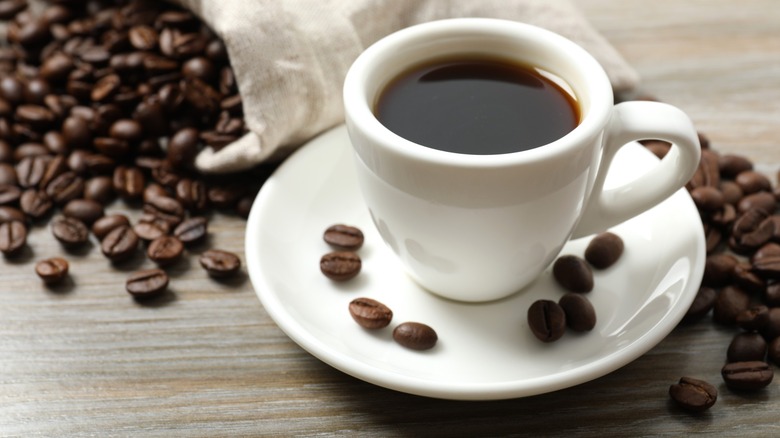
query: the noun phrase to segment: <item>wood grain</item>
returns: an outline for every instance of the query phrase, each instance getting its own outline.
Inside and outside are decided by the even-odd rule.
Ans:
[[[723,386],[719,373],[733,329],[713,325],[709,319],[676,329],[667,339],[640,359],[607,376],[573,388],[529,398],[491,402],[460,402],[429,399],[391,391],[356,380],[318,361],[289,340],[265,313],[245,275],[226,284],[210,280],[192,256],[172,268],[172,293],[152,306],[136,304],[123,290],[124,277],[131,270],[152,265],[140,257],[115,270],[95,247],[77,254],[65,253],[42,224],[33,230],[28,251],[17,259],[0,259],[0,436],[258,436],[281,435],[450,436],[512,435],[625,436],[700,433],[737,436],[771,436],[779,433],[780,384],[755,394],[732,393]],[[596,27],[643,76],[642,90],[685,110],[718,150],[745,154],[774,176],[780,162],[777,146],[780,135],[780,9],[774,0],[669,0],[645,1],[581,0],[576,3]],[[695,416],[678,410],[667,398],[668,386],[685,374],[715,382],[721,394],[715,407]],[[211,240],[204,247],[217,247],[243,254],[244,220],[217,214],[211,222]],[[72,282],[52,289],[43,286],[33,272],[35,259],[63,254],[72,262]],[[112,210],[128,210],[119,202]]]

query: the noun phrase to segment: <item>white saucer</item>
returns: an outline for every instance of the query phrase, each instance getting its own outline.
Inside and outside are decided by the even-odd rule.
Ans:
[[[439,398],[475,400],[514,398],[558,390],[600,377],[634,360],[656,345],[679,323],[696,294],[703,272],[705,249],[702,227],[696,208],[684,189],[653,209],[613,229],[625,241],[625,251],[618,263],[606,271],[595,271],[595,289],[588,295],[598,314],[596,329],[584,335],[569,331],[559,341],[546,345],[536,339],[527,326],[526,313],[531,302],[540,298],[557,300],[563,293],[547,270],[534,284],[510,298],[486,304],[465,304],[442,299],[421,289],[404,274],[374,228],[355,182],[351,148],[343,125],[311,141],[283,163],[263,187],[254,204],[247,223],[246,258],[251,281],[265,309],[284,332],[304,349],[337,369],[371,383],[403,392]],[[359,251],[364,267],[359,277],[345,283],[333,283],[319,272],[319,258],[331,249],[321,240],[324,229],[339,222],[361,227],[367,240]],[[391,327],[378,331],[363,330],[348,314],[348,302],[362,296],[378,299],[395,312]],[[436,329],[440,341],[432,350],[421,352],[406,349],[392,341],[392,327],[404,321],[421,321]],[[608,186],[634,178],[657,160],[638,144],[622,148],[608,179]],[[582,255],[589,238],[569,242],[563,252]]]

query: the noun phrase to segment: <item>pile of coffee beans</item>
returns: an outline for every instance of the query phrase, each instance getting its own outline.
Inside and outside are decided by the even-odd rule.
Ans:
[[[325,276],[334,281],[340,282],[347,281],[357,276],[361,270],[362,262],[359,255],[355,252],[363,246],[364,237],[362,230],[352,225],[336,224],[327,228],[323,234],[323,240],[337,251],[330,252],[322,256],[320,262],[320,270]],[[364,297],[360,297],[351,301],[348,306],[349,313],[355,322],[362,327],[369,330],[378,330],[389,326],[393,318],[393,311],[386,305],[376,300]],[[413,350],[428,350],[434,347],[439,339],[435,330],[426,324],[415,322],[404,322],[394,328],[392,334],[394,340],[400,345]]]
[[[49,225],[51,232],[67,251],[83,247],[94,235],[103,254],[115,265],[134,257],[145,244],[145,255],[161,268],[134,273],[127,279],[126,290],[135,297],[158,296],[169,284],[164,268],[179,260],[191,247],[204,241],[211,211],[234,212],[245,217],[257,192],[273,166],[261,167],[246,173],[222,177],[201,175],[194,167],[194,157],[205,147],[220,149],[245,134],[242,103],[223,42],[193,14],[165,2],[138,0],[50,1],[40,11],[33,11],[24,0],[0,1],[0,19],[6,20],[5,44],[0,46],[0,251],[7,257],[17,257],[27,245],[29,227]],[[231,276],[240,270],[240,260],[235,254],[213,249],[201,253],[199,263],[213,277]],[[35,271],[49,285],[68,277],[68,261],[60,257],[38,260]],[[122,213],[106,213],[106,208],[121,202],[126,209],[141,210],[137,221]]]

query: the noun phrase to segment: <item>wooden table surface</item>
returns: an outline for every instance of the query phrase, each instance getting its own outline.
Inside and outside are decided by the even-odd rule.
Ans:
[[[409,395],[377,387],[343,374],[309,355],[280,331],[260,304],[246,275],[225,284],[209,280],[193,258],[172,268],[173,288],[167,299],[145,307],[135,302],[122,290],[127,272],[114,271],[96,248],[67,256],[72,262],[71,283],[47,290],[33,273],[35,259],[63,253],[44,225],[33,229],[28,251],[19,259],[0,259],[0,436],[250,436],[327,434],[373,436],[492,435],[679,435],[692,432],[742,436],[779,434],[780,383],[754,394],[734,394],[725,388],[719,374],[733,330],[712,324],[710,319],[678,328],[643,357],[602,378],[568,389],[528,398],[490,402],[445,401]],[[578,0],[578,4],[592,22],[643,76],[643,90],[685,110],[718,151],[745,154],[774,176],[780,157],[776,149],[780,140],[780,6],[775,0],[622,0]],[[684,375],[698,376],[716,384],[721,392],[717,404],[705,414],[693,415],[679,410],[668,400],[668,386]],[[245,222],[240,218],[217,215],[212,219],[210,245],[243,254]],[[152,267],[146,260],[126,268]]]

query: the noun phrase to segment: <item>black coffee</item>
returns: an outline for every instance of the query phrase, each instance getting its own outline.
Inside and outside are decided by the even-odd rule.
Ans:
[[[401,74],[387,85],[376,102],[375,113],[381,123],[395,133],[411,141],[431,148],[458,153],[487,155],[517,152],[542,146],[563,137],[577,126],[580,118],[579,109],[573,97],[559,85],[538,70],[504,60],[479,58],[441,60],[416,66]]]

